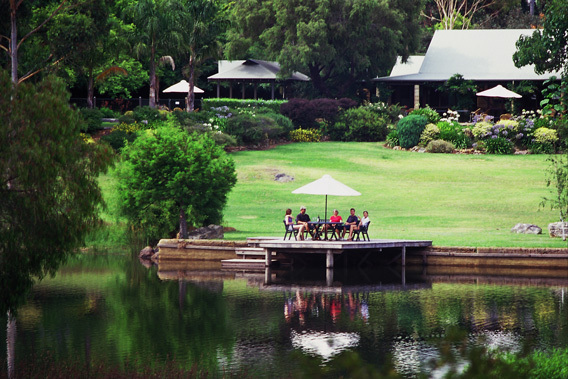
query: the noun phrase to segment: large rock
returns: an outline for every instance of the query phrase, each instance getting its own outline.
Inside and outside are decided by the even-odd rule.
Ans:
[[[557,222],[555,223],[551,223],[548,225],[548,229],[550,237],[558,237],[563,238],[563,227],[564,229],[564,238],[568,236],[568,223]]]
[[[223,227],[219,225],[215,225],[211,224],[211,225],[193,230],[188,233],[188,239],[222,239],[224,236]]]
[[[521,223],[517,223],[511,230],[511,232],[526,234],[540,234],[542,233],[542,229],[536,225],[532,224]]]
[[[150,260],[153,255],[154,255],[154,251],[152,247],[150,246],[148,246],[146,247],[140,251],[139,256],[140,259],[149,260]]]

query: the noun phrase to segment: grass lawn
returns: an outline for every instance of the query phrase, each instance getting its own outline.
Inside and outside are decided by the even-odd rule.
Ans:
[[[367,209],[372,220],[369,233],[372,238],[428,239],[438,246],[551,247],[567,247],[566,242],[548,237],[547,224],[560,220],[557,211],[539,207],[542,198],[551,192],[545,185],[546,155],[513,156],[426,154],[389,150],[380,143],[299,143],[284,145],[265,151],[247,151],[232,153],[238,173],[238,183],[230,194],[224,214],[224,225],[236,228],[236,232],[225,233],[225,239],[243,239],[250,236],[283,236],[283,218],[285,209],[291,207],[295,217],[301,205],[305,205],[311,218],[324,217],[325,196],[291,194],[293,190],[327,174],[362,193],[359,197],[328,197],[328,217],[335,207],[345,220],[353,206],[359,216]],[[511,233],[511,228],[518,222],[536,224],[543,229],[543,235],[526,235]],[[293,182],[281,183],[273,180],[277,173],[285,173],[295,178]]]

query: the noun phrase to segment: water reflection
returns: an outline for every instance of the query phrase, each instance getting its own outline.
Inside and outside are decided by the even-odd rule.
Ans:
[[[6,345],[0,351],[3,357],[12,356],[22,364],[35,355],[51,351],[54,362],[80,361],[94,367],[99,362],[121,366],[136,360],[158,366],[171,359],[184,368],[196,364],[209,373],[232,374],[245,372],[255,377],[295,377],[302,364],[291,355],[299,352],[319,360],[320,364],[331,365],[339,353],[356,353],[363,362],[378,368],[391,356],[397,370],[407,376],[415,376],[425,369],[425,362],[439,356],[439,343],[448,337],[448,330],[455,328],[464,331],[464,341],[471,346],[488,346],[501,350],[537,349],[568,346],[568,311],[565,304],[568,275],[564,270],[540,271],[493,270],[413,267],[348,269],[336,268],[331,278],[326,269],[260,270],[224,270],[216,263],[184,263],[147,269],[137,262],[122,258],[113,260],[90,260],[84,258],[58,271],[56,278],[48,278],[35,287],[32,298],[19,312],[11,350]],[[6,340],[8,331],[4,329],[0,334],[1,340]]]

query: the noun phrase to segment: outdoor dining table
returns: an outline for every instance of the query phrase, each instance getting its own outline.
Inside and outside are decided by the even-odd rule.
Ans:
[[[307,224],[313,226],[314,231],[313,240],[321,240],[322,232],[324,235],[324,240],[328,240],[327,231],[321,226],[328,225],[332,225],[331,231],[332,233],[329,239],[330,241],[335,237],[336,240],[339,240],[339,236],[336,233],[335,225],[343,227],[343,222],[319,221],[311,221]]]

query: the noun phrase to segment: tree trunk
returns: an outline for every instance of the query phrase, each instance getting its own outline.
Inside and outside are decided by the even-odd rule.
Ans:
[[[15,1],[10,1],[10,14],[11,30],[9,51],[11,62],[11,79],[13,84],[16,85],[18,82],[18,72],[17,74],[18,66],[18,60],[17,35],[17,31],[16,14],[17,6]]]
[[[7,370],[8,378],[15,378],[15,355],[16,333],[16,319],[9,310],[7,313],[6,345],[7,344],[6,348],[7,358],[6,356],[7,364]]]
[[[328,89],[326,84],[322,77],[320,75],[320,71],[316,66],[310,65],[309,64],[310,77],[311,77],[314,88],[316,88],[321,95],[325,97],[329,97]]]
[[[149,101],[149,105],[152,109],[156,107],[156,67],[155,58],[155,49],[153,45],[151,49],[150,63],[149,74],[150,78]]]
[[[188,237],[188,233],[186,215],[183,206],[180,206],[180,211],[179,220],[180,224],[179,237],[181,239],[185,239]]]
[[[194,70],[195,72],[194,64],[195,62],[193,54],[190,54],[189,69],[189,88],[187,97],[186,102],[186,108],[187,112],[191,112],[194,111],[194,103],[195,99],[194,88]]]
[[[535,0],[529,0],[529,14],[532,16],[536,15],[535,14]]]
[[[93,77],[92,68],[89,73],[88,80],[87,104],[87,107],[91,109],[94,108],[94,81]]]

